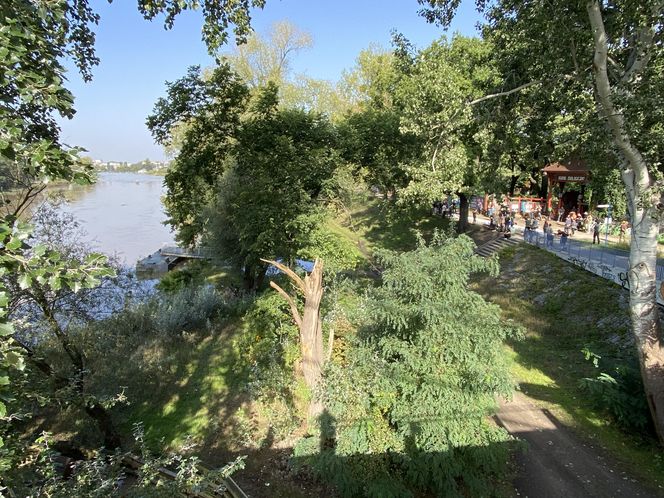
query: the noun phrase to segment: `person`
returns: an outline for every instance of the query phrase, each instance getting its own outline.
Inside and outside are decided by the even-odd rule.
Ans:
[[[564,230],[565,234],[568,236],[570,235],[572,224],[572,220],[571,216],[567,216],[566,221],[565,219]]]
[[[600,227],[601,225],[598,218],[597,220],[595,220],[592,226],[593,234],[593,242],[591,243],[596,244],[594,243],[600,244]]]
[[[619,242],[625,242],[625,237],[628,226],[628,222],[625,220],[623,220],[620,225],[619,232]]]
[[[547,227],[546,232],[546,246],[552,248],[553,248],[553,243],[554,239],[553,228],[551,224],[550,223]]]
[[[565,249],[565,248],[567,245],[568,238],[568,234],[567,231],[564,231],[560,239],[560,245],[561,249]]]
[[[472,212],[473,224],[476,224],[477,218],[477,210],[475,209],[474,208]]]
[[[546,236],[549,225],[548,217],[547,219],[545,216],[544,221],[543,228],[543,232]]]

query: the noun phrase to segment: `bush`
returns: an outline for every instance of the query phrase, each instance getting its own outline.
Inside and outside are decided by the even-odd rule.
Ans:
[[[135,459],[133,455],[117,451],[112,454],[98,453],[91,459],[71,462],[68,470],[63,473],[58,462],[62,461],[58,453],[50,449],[48,439],[45,435],[37,441],[40,445],[36,458],[32,461],[33,471],[42,478],[34,481],[42,483],[38,489],[33,488],[29,490],[41,496],[90,498],[103,496],[146,497],[187,496],[205,492],[218,487],[217,481],[228,477],[237,470],[244,468],[244,457],[239,457],[219,470],[205,471],[201,469],[199,459],[194,456],[184,456],[176,453],[167,455],[155,455],[148,450],[142,427],[138,424],[134,429],[134,436],[140,459],[137,461],[136,476],[128,479],[126,467],[122,461],[127,458]],[[174,478],[166,478],[160,471],[161,467],[174,470]]]
[[[600,373],[595,377],[581,379],[580,385],[592,398],[598,407],[604,410],[623,429],[645,432],[648,428],[650,423],[650,413],[644,390],[637,357],[633,356],[611,360],[602,360],[602,357],[585,347],[582,351],[587,361],[592,361],[594,366]]]
[[[247,389],[254,400],[263,401],[263,414],[271,425],[278,429],[278,436],[285,436],[288,431],[296,426],[297,415],[296,402],[300,396],[297,392],[294,374],[295,363],[300,358],[299,343],[299,331],[292,321],[288,305],[282,297],[272,291],[268,291],[258,297],[244,316],[242,330],[234,340],[234,348],[238,357],[237,368],[245,378]]]
[[[161,297],[155,311],[154,323],[158,332],[165,335],[175,335],[200,329],[207,327],[208,323],[219,316],[225,303],[220,293],[210,285],[198,287],[186,287],[175,293]]]
[[[196,282],[200,283],[201,278],[200,275],[188,268],[184,268],[168,272],[160,280],[157,285],[157,288],[162,291],[167,293],[171,293],[179,291],[189,286],[192,286]]]
[[[498,309],[467,288],[470,274],[482,271],[497,272],[497,263],[473,254],[474,245],[468,237],[445,238],[435,234],[433,244],[406,253],[384,252],[379,257],[384,269],[381,286],[369,292],[366,305],[368,325],[362,329],[342,360],[327,368],[324,398],[327,410],[321,418],[319,435],[301,440],[296,449],[296,459],[311,466],[320,476],[333,482],[343,496],[412,496],[415,489],[439,496],[490,496],[494,481],[504,473],[511,439],[505,431],[486,422],[486,416],[495,408],[495,395],[509,396],[512,390],[503,344],[506,338],[518,335],[517,331],[503,325]]]

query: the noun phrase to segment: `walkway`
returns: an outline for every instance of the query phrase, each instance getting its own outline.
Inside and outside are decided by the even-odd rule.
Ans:
[[[548,410],[536,407],[530,398],[520,392],[516,392],[512,401],[501,403],[500,410],[494,417],[495,421],[511,434],[528,443],[528,448],[517,455],[517,464],[520,471],[514,482],[516,495],[532,498],[557,498],[654,497],[663,495],[654,490],[647,490],[637,481],[623,472],[605,455],[603,450],[587,442],[581,441],[568,429],[561,424]]]
[[[516,455],[518,471],[513,483],[516,497],[545,498],[664,497],[664,490],[647,489],[638,481],[624,472],[602,448],[580,438],[571,430],[560,423],[549,410],[537,406],[537,402],[521,391],[516,391],[511,401],[501,401],[499,409],[494,418],[495,422],[514,436],[527,443],[527,448]],[[547,247],[542,232],[525,232],[518,228],[510,239],[506,239],[499,233],[476,249],[477,254],[488,256],[506,247],[522,241],[535,245],[587,270],[606,272],[602,276],[624,286],[629,286],[626,276],[628,265],[628,252],[609,247],[593,245],[582,236],[561,247],[559,236],[552,247]],[[658,264],[658,281],[664,271],[662,266]]]
[[[584,232],[576,232],[574,236],[567,238],[567,242],[563,244],[560,236],[555,236],[552,245],[548,246],[544,235],[541,229],[534,231],[524,230],[523,226],[516,226],[513,231],[512,239],[522,241],[548,251],[571,263],[617,284],[629,290],[629,277],[628,273],[630,252],[606,245],[603,237],[601,244],[591,244],[592,234]],[[656,271],[657,279],[657,300],[659,304],[664,305],[664,298],[662,286],[664,282],[664,260],[659,258]],[[488,219],[478,217],[478,223],[488,226]],[[484,255],[479,251],[489,244],[485,244],[478,248],[477,252]],[[554,227],[563,225],[554,222]]]

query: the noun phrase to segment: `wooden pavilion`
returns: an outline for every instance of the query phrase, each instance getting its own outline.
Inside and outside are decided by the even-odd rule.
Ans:
[[[550,215],[552,211],[552,191],[555,184],[559,185],[561,193],[554,211],[557,216],[561,208],[566,207],[567,211],[574,209],[581,213],[587,210],[587,206],[584,202],[585,186],[590,182],[590,172],[585,163],[577,158],[573,158],[565,162],[559,162],[548,164],[542,171],[548,180],[547,189],[547,211]],[[569,192],[562,194],[566,183],[575,183],[580,184],[581,188],[580,192]]]

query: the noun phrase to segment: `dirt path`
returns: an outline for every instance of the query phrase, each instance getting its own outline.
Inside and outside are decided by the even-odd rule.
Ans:
[[[513,483],[518,496],[531,498],[646,497],[663,497],[664,493],[646,489],[637,481],[618,469],[616,464],[604,455],[602,449],[582,441],[568,429],[560,424],[548,410],[537,407],[532,400],[522,393],[516,392],[512,401],[502,403],[499,411],[493,419],[513,435],[527,443],[527,448],[517,456],[518,474]]]

